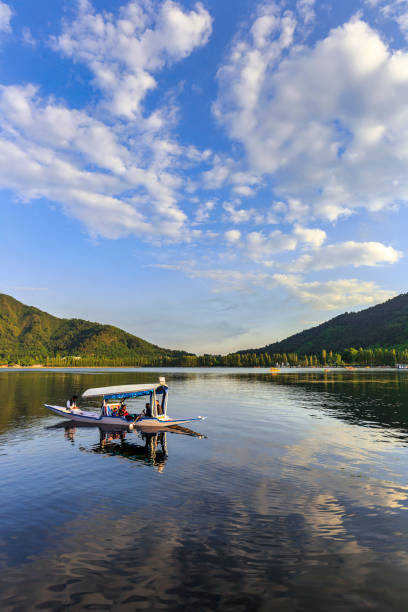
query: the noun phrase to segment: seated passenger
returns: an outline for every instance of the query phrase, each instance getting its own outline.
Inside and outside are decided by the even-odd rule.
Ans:
[[[146,403],[145,408],[145,416],[148,417],[152,417],[152,415],[150,403]]]
[[[127,411],[127,407],[124,403],[121,407],[119,412],[120,416],[124,418],[129,421],[134,421],[135,419],[134,415],[132,415]]]
[[[67,401],[67,410],[77,409],[76,401],[77,403],[77,396],[75,395],[70,398],[72,399]]]
[[[129,414],[127,410],[127,407],[125,403],[121,403],[121,404],[119,407],[118,412],[119,416],[124,417],[126,418]]]

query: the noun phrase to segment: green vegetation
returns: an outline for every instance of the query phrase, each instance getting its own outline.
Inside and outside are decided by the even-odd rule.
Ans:
[[[27,306],[7,295],[0,293],[0,362],[27,365],[38,363],[46,365],[70,366],[75,365],[87,366],[98,365],[159,365],[172,362],[189,354],[183,351],[175,351],[159,347],[113,326],[100,324],[79,319],[61,319],[33,307]]]
[[[209,355],[197,356],[191,355],[185,356],[178,360],[177,365],[188,367],[271,367],[288,365],[301,367],[316,366],[342,366],[346,365],[359,366],[373,366],[378,365],[393,366],[397,363],[408,363],[408,349],[399,351],[393,348],[361,349],[348,348],[338,353],[331,351],[322,350],[320,354],[274,353],[258,353],[254,352],[229,354],[225,356],[219,355]]]
[[[291,336],[282,341],[271,344],[259,349],[253,349],[246,351],[240,351],[241,354],[253,352],[257,354],[264,353],[272,354],[277,353],[291,353],[295,352],[299,355],[320,355],[322,350],[331,350],[338,353],[343,351],[348,347],[362,347],[374,349],[382,347],[403,350],[408,348],[408,293],[396,297],[376,306],[361,311],[342,314],[322,324]]]
[[[285,365],[298,366],[328,366],[355,365],[359,366],[392,365],[399,363],[408,363],[408,294],[404,294],[377,306],[355,313],[346,313],[318,326],[294,335],[282,341],[257,349],[247,350],[227,355],[207,355],[197,356],[190,353],[161,348],[113,326],[100,324],[78,319],[60,319],[33,307],[27,306],[7,295],[0,294],[0,364],[62,366],[157,366],[210,367],[214,366],[245,367],[269,367]]]

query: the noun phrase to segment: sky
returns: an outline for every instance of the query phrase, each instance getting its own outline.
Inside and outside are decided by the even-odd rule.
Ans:
[[[258,3],[253,0],[162,1],[66,0],[0,0],[0,291],[58,316],[82,318],[116,325],[160,346],[197,352],[225,353],[239,349],[260,347],[349,311],[365,308],[407,291],[405,254],[408,213],[408,0],[290,0]]]

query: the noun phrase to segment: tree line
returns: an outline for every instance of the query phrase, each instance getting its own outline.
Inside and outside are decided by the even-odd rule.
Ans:
[[[0,365],[11,365],[31,366],[39,363],[45,367],[199,367],[275,367],[290,366],[295,367],[356,365],[361,366],[394,366],[398,363],[408,363],[408,349],[386,348],[381,347],[364,349],[351,347],[339,352],[323,349],[319,354],[277,353],[233,353],[226,355],[180,355],[174,356],[160,355],[113,357],[107,357],[91,355],[73,356],[66,355],[44,356],[39,355],[21,356],[6,355],[0,361]]]

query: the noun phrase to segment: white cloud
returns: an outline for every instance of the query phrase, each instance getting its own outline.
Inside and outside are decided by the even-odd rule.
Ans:
[[[337,267],[348,266],[358,267],[363,266],[376,266],[387,263],[391,264],[395,263],[402,257],[402,253],[390,246],[386,246],[378,242],[362,242],[346,241],[348,242],[327,245],[320,248],[316,248],[312,253],[303,255],[297,260],[289,264],[288,268],[294,272],[332,269]]]
[[[133,1],[122,7],[118,19],[109,13],[96,13],[88,0],[81,0],[78,18],[73,23],[66,23],[62,34],[54,40],[55,47],[69,57],[86,64],[94,75],[94,83],[105,95],[111,112],[129,120],[138,118],[141,112],[141,103],[148,91],[154,89],[157,84],[153,74],[167,64],[173,63],[186,57],[196,48],[206,44],[212,31],[211,17],[201,4],[197,3],[194,10],[186,12],[176,3],[169,0],[158,4],[139,1]]]
[[[265,223],[271,225],[277,224],[278,223],[278,219],[276,214],[272,207],[266,212],[265,219]]]
[[[359,306],[370,306],[394,297],[397,293],[381,289],[377,284],[371,281],[362,281],[358,279],[341,279],[324,282],[305,282],[302,278],[295,275],[276,274],[272,277],[276,283],[284,287],[295,297],[305,304],[319,310],[341,310]]]
[[[8,4],[4,3],[5,2],[0,1],[0,31],[9,32],[11,31],[11,28],[10,23],[12,15],[12,11]]]
[[[210,212],[214,209],[215,205],[214,201],[210,200],[202,204],[198,207],[195,220],[197,221],[195,222],[201,223],[205,221],[209,218],[210,214]]]
[[[239,247],[244,254],[251,260],[257,263],[270,267],[273,263],[270,258],[272,255],[279,254],[285,251],[293,251],[296,247],[298,243],[297,238],[291,235],[285,234],[278,230],[275,230],[266,235],[262,232],[249,232],[246,236],[242,237],[241,232],[237,230],[230,230],[225,233],[227,243],[235,248]]]
[[[333,221],[360,208],[376,211],[408,200],[408,175],[406,171],[408,159],[408,115],[405,102],[408,95],[408,53],[401,51],[392,52],[374,30],[358,17],[332,31],[312,48],[294,45],[295,20],[289,12],[279,14],[275,4],[263,8],[254,21],[247,38],[237,38],[227,62],[218,72],[220,91],[214,110],[217,117],[226,127],[231,138],[245,145],[250,171],[272,177],[275,194],[288,202],[287,220],[291,222],[301,221],[307,216],[321,217]]]
[[[314,6],[316,0],[297,0],[296,6],[297,10],[300,14],[305,24],[309,24],[315,20],[315,15]]]
[[[243,236],[240,231],[232,230],[225,232],[225,236],[227,243],[235,248],[239,247],[251,261],[271,267],[274,263],[270,258],[275,255],[294,250],[300,246],[306,253],[284,266],[290,272],[304,272],[333,269],[337,267],[351,266],[355,267],[366,266],[374,267],[384,264],[393,264],[398,262],[402,256],[402,252],[378,242],[362,242],[348,241],[341,243],[324,245],[327,236],[325,231],[318,228],[306,228],[296,224],[292,234],[286,234],[278,230],[273,231],[267,235],[262,232],[250,232]]]
[[[238,185],[233,188],[234,192],[238,195],[246,197],[250,197],[250,196],[254,195],[254,190],[250,187],[246,185]]]
[[[227,241],[231,244],[233,244],[239,242],[241,238],[241,232],[238,230],[230,230],[224,233]]]
[[[299,226],[295,226],[293,233],[303,244],[316,248],[321,246],[325,240],[326,240],[327,236],[325,231],[317,228],[306,228]]]
[[[281,205],[281,213],[283,213],[284,218],[286,222],[291,223],[307,218],[310,214],[310,209],[308,205],[303,202],[299,199],[289,197],[286,204]]]
[[[223,203],[223,208],[227,214],[228,221],[234,224],[253,223],[258,224],[263,222],[263,215],[258,210],[254,208],[246,209],[238,209],[234,203],[228,202]]]
[[[118,19],[107,13],[96,13],[87,0],[80,0],[78,16],[73,23],[65,22],[63,34],[54,41],[54,46],[73,59],[87,64],[95,76],[95,83],[102,89],[105,105],[85,111],[70,108],[52,98],[42,99],[35,85],[17,86],[0,86],[0,185],[15,191],[24,201],[42,197],[61,204],[66,212],[84,222],[91,233],[113,238],[126,234],[174,240],[195,238],[199,233],[187,229],[187,216],[179,206],[182,168],[190,163],[201,163],[209,158],[211,151],[199,152],[196,148],[180,146],[171,135],[169,126],[173,110],[171,106],[162,106],[144,117],[140,104],[154,79],[152,75],[167,64],[180,60],[207,41],[211,31],[211,18],[199,3],[194,10],[184,12],[175,2],[167,1],[158,5],[141,2],[131,2],[120,9]],[[124,100],[129,94],[131,100],[127,106]]]
[[[231,292],[246,292],[250,291],[252,286],[258,286],[263,284],[268,277],[268,275],[263,273],[245,272],[234,270],[225,270],[215,269],[209,270],[191,269],[187,271],[187,275],[191,278],[202,278],[211,280],[215,282],[212,290],[214,293]]]
[[[229,230],[224,234],[228,243],[241,248],[252,261],[266,265],[271,267],[272,263],[269,258],[273,255],[295,250],[298,245],[302,245],[306,248],[318,249],[326,239],[326,234],[323,230],[316,228],[307,228],[299,226],[295,226],[292,234],[285,234],[279,230],[275,230],[266,235],[262,232],[250,232],[243,237],[240,231],[236,230]],[[296,263],[303,261],[302,256]],[[306,258],[313,258],[307,254]]]
[[[81,111],[71,110],[54,102],[40,99],[34,86],[18,87],[0,87],[0,125],[2,129],[0,140],[0,182],[3,187],[12,189],[26,200],[42,197],[61,203],[67,212],[82,220],[92,232],[111,237],[132,233],[179,238],[184,230],[186,216],[178,206],[176,192],[181,180],[168,169],[173,156],[171,142],[157,135],[152,139],[149,135],[133,134],[138,143],[137,153],[129,143],[127,133],[121,143],[122,133]]]
[[[32,34],[30,28],[26,27],[24,27],[22,31],[22,37],[24,44],[29,45],[27,46],[35,47],[37,43]]]
[[[243,170],[243,165],[241,161],[236,161],[228,157],[216,154],[211,161],[211,168],[202,173],[201,178],[201,183],[205,189],[216,190],[226,185],[232,186],[234,193],[243,197],[251,197],[256,194],[256,189],[263,184],[259,175],[255,173]]]
[[[212,290],[214,293],[233,292],[248,292],[252,290],[252,287],[261,285],[270,278],[269,275],[264,273],[244,272],[240,270],[220,269],[199,269],[189,262],[182,262],[177,264],[154,264],[153,267],[177,271],[181,271],[189,277],[194,279],[198,278],[207,279],[215,282]]]
[[[34,86],[30,85],[25,87],[0,86],[0,115],[3,129],[12,137],[18,129],[21,137],[25,137],[29,142],[44,146],[50,146],[57,150],[73,150],[85,157],[87,162],[92,163],[101,168],[120,174],[125,172],[126,161],[130,161],[129,153],[118,141],[112,130],[101,122],[92,118],[83,111],[71,110],[64,106],[49,102],[44,102],[37,97],[37,90]]]
[[[186,157],[194,162],[204,162],[208,160],[211,156],[213,152],[209,149],[205,149],[204,151],[199,150],[196,146],[191,145],[187,147],[186,148]]]
[[[368,7],[377,9],[379,14],[383,19],[395,21],[400,28],[404,36],[408,39],[408,0],[363,0]]]
[[[226,182],[230,175],[232,171],[232,166],[234,162],[230,159],[224,160],[218,155],[215,155],[213,161],[211,169],[203,172],[202,177],[203,184],[206,189],[219,189]]]
[[[280,296],[282,288],[286,289],[290,296],[315,310],[325,311],[336,310],[341,311],[346,309],[369,306],[389,299],[395,296],[396,292],[383,289],[372,281],[364,281],[357,278],[307,282],[301,275],[293,274],[273,274],[227,269],[199,269],[189,262],[183,262],[179,264],[159,264],[155,266],[166,269],[181,271],[191,278],[198,278],[210,280],[214,283],[212,290],[215,293],[250,293],[262,291],[272,292],[278,289]]]
[[[297,245],[297,240],[292,236],[285,234],[278,230],[275,230],[266,236],[261,232],[251,232],[246,237],[245,249],[249,258],[256,262],[271,265],[272,262],[268,261],[268,259],[271,255],[280,253],[284,251],[290,251],[295,249]]]

